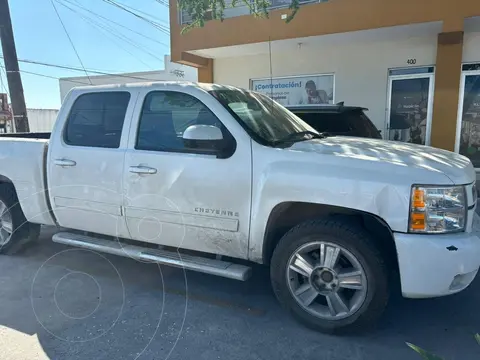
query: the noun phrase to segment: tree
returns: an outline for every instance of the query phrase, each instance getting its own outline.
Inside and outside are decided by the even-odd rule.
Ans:
[[[230,5],[227,5],[225,0],[178,0],[179,9],[186,12],[192,19],[190,24],[185,25],[182,30],[182,34],[187,32],[192,29],[198,27],[203,27],[206,21],[213,20],[218,20],[223,21],[224,17],[224,12],[227,7],[235,7],[239,5],[245,5],[249,8],[252,15],[261,18],[268,18],[269,14],[269,8],[272,3],[268,0],[232,0]],[[299,9],[300,0],[291,0],[289,7],[290,13],[285,20],[287,24],[294,18]]]

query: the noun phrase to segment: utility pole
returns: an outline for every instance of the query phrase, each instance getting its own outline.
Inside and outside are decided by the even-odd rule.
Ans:
[[[16,132],[29,132],[29,126],[22,82],[19,70],[18,58],[17,57],[9,8],[8,0],[0,0],[0,37],[2,45],[2,48],[10,95],[14,119],[14,123],[13,125]]]

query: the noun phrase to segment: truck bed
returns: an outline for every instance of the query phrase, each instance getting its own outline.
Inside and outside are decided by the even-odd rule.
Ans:
[[[51,133],[52,132],[31,132],[27,133],[8,133],[0,134],[0,137],[7,138],[18,138],[39,139],[50,139]]]
[[[2,176],[0,180],[13,183],[21,206],[27,220],[31,222],[51,225],[55,224],[50,212],[49,204],[47,200],[48,190],[46,182],[46,158],[50,133],[14,133],[10,134],[0,134],[0,169]]]

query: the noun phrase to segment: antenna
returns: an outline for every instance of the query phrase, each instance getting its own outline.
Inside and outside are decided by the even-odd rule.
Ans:
[[[270,88],[271,92],[272,106],[273,104],[273,76],[272,61],[272,57],[271,42],[271,38],[269,35],[269,58],[270,76],[270,83],[271,87]]]

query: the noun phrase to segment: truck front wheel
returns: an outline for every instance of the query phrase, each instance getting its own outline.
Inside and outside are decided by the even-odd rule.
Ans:
[[[19,203],[16,195],[15,190],[11,184],[0,184],[0,254],[12,254],[17,252],[23,248],[28,243],[37,239],[40,233],[40,225],[27,222]]]
[[[295,227],[282,237],[274,251],[271,263],[271,279],[274,291],[280,303],[290,311],[295,318],[307,326],[316,330],[329,333],[341,331],[355,330],[373,324],[383,312],[388,301],[388,273],[382,257],[368,233],[363,228],[343,219],[326,219],[306,222]]]

